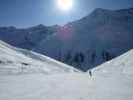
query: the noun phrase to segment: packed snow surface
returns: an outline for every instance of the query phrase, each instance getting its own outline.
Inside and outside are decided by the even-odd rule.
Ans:
[[[120,77],[102,76],[94,76],[91,78],[86,74],[74,74],[76,73],[70,74],[71,73],[67,74],[59,74],[52,75],[34,74],[23,75],[11,76],[0,76],[0,100],[133,100],[133,85],[132,87],[133,82],[133,78],[132,77],[118,76]]]
[[[77,72],[69,73],[68,72],[60,73],[58,70],[58,74],[54,72],[54,66],[58,66],[56,64],[51,61],[52,65],[51,65],[49,60],[49,62],[48,66],[53,68],[51,72],[52,73],[47,75],[44,73],[40,73],[24,74],[26,73],[20,74],[1,74],[0,77],[0,100],[133,100],[133,67],[132,69],[133,63],[133,59],[132,61],[133,55],[133,50],[132,50],[127,53],[117,58],[98,67],[92,70],[92,77],[90,77],[88,73],[75,73]],[[19,57],[22,54],[18,55],[14,56],[13,61],[31,61],[32,55],[31,59],[24,56],[23,60],[20,60],[21,57]],[[38,55],[31,64],[36,64],[36,59],[42,58]],[[23,54],[27,53],[22,50],[14,51],[15,52],[23,52]],[[64,68],[63,65],[60,65],[59,68]],[[7,54],[8,58],[12,57],[8,55],[12,55],[10,54]],[[2,67],[9,67],[10,64],[7,65]],[[12,54],[16,54],[12,50]],[[14,66],[17,67],[16,65],[12,65],[11,68]],[[5,50],[8,51],[7,47]],[[18,58],[16,59],[17,56]]]

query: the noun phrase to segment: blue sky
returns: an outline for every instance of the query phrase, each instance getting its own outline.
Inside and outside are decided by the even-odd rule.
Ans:
[[[57,9],[56,0],[0,0],[0,26],[9,26],[24,27],[35,26],[33,25],[43,24],[48,26],[57,24],[62,25],[71,21],[73,21],[81,18],[87,15],[91,12],[96,8],[116,9],[121,9],[126,8],[133,7],[133,0],[74,0],[74,5],[72,9],[68,12],[64,12]]]

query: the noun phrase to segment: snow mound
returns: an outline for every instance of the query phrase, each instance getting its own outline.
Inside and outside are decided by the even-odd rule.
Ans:
[[[73,72],[78,72],[78,70],[77,70],[72,67],[65,64],[59,62],[48,57],[32,52],[27,50],[21,49],[16,48],[9,45],[1,41],[0,42],[0,74],[19,74],[28,73],[26,74],[33,73],[40,73],[49,74],[56,73]]]

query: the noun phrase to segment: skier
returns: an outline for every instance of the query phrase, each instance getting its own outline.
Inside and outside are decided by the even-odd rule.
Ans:
[[[92,71],[90,69],[89,72],[90,77],[92,77]]]

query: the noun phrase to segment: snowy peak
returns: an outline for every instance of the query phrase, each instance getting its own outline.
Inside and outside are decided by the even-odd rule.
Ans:
[[[123,12],[133,14],[133,8],[128,8],[130,9],[125,9],[117,10],[117,12]]]
[[[36,26],[34,26],[26,29],[31,30],[42,30],[47,28],[47,27],[41,24]]]
[[[96,8],[91,14],[92,15],[96,15],[94,16],[98,15],[108,13],[112,11],[110,10],[100,8]]]
[[[116,10],[111,10],[99,8],[96,9],[91,13],[87,16],[82,19],[79,20],[82,21],[84,20],[88,22],[89,24],[92,20],[94,22],[95,21],[99,22],[101,20],[105,22],[105,21],[108,22],[108,20],[112,21],[116,20],[120,21],[124,22],[122,21],[126,21],[128,20],[126,19],[131,20],[133,19],[133,8],[126,9]]]
[[[101,16],[99,15],[104,15],[111,14],[109,15],[114,14],[114,15],[117,14],[122,14],[122,12],[124,16],[124,13],[133,14],[133,8],[126,9],[114,10],[104,9],[100,8],[96,8],[90,15],[87,16],[94,15],[96,16],[97,15]]]

